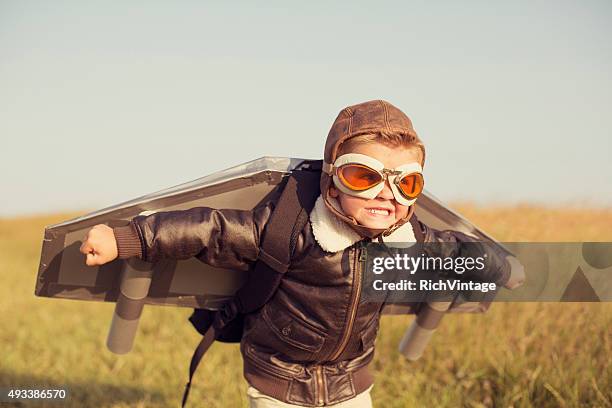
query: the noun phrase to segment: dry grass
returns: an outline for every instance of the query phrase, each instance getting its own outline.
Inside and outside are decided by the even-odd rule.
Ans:
[[[611,333],[612,309],[611,304],[497,304],[485,315],[448,315],[423,358],[415,363],[406,362],[396,351],[397,344],[411,318],[385,316],[377,343],[377,354],[373,365],[377,379],[373,392],[375,407],[555,407],[612,407]],[[76,214],[57,215],[15,219],[0,219],[0,270],[2,277],[0,288],[0,386],[39,387],[66,387],[71,394],[68,403],[55,406],[96,407],[162,407],[179,405],[191,353],[199,338],[186,321],[189,310],[157,307],[145,308],[134,351],[125,356],[115,356],[106,349],[104,343],[113,308],[111,304],[87,303],[34,297],[33,292],[44,226],[70,218]],[[539,207],[483,208],[461,203],[456,208],[483,229],[502,241],[612,241],[612,209],[548,209]],[[214,344],[197,375],[191,397],[192,406],[215,407],[238,407],[246,405],[239,352],[235,345]]]

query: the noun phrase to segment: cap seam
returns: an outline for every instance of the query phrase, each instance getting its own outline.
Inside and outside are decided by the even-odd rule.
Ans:
[[[382,106],[384,115],[385,128],[388,130],[391,128],[389,120],[387,107],[384,101],[381,100],[380,102]]]

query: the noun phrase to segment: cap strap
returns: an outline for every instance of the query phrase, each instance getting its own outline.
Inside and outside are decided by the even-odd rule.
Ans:
[[[333,164],[325,162],[323,162],[322,169],[323,172],[331,175],[333,172],[333,168],[334,168]]]

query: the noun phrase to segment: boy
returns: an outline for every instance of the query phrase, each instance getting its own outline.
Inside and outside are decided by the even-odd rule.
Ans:
[[[373,302],[360,303],[363,243],[374,239],[390,242],[416,242],[415,234],[426,242],[471,240],[463,234],[450,231],[439,232],[429,228],[412,217],[415,202],[423,187],[422,167],[425,159],[425,150],[408,117],[397,108],[384,101],[370,101],[343,109],[332,126],[326,142],[320,185],[321,193],[297,242],[290,267],[273,298],[260,310],[247,316],[241,346],[244,363],[244,374],[250,386],[248,392],[251,407],[331,406],[338,407],[371,407],[370,391],[373,380],[367,368],[372,359],[382,304]],[[250,211],[221,210],[204,207],[136,217],[129,226],[112,229],[104,225],[97,225],[90,230],[80,250],[87,255],[86,265],[100,265],[114,259],[136,256],[153,263],[164,257],[183,259],[195,256],[202,261],[218,267],[246,270],[257,260],[260,236],[276,204],[272,199]],[[499,254],[491,252],[488,278],[498,284],[504,284],[509,278],[510,264]]]

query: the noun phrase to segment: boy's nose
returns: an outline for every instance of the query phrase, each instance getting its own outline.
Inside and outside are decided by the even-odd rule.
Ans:
[[[390,185],[388,178],[385,182],[383,190],[377,195],[377,198],[383,199],[390,200],[394,199],[394,196],[390,186]]]

